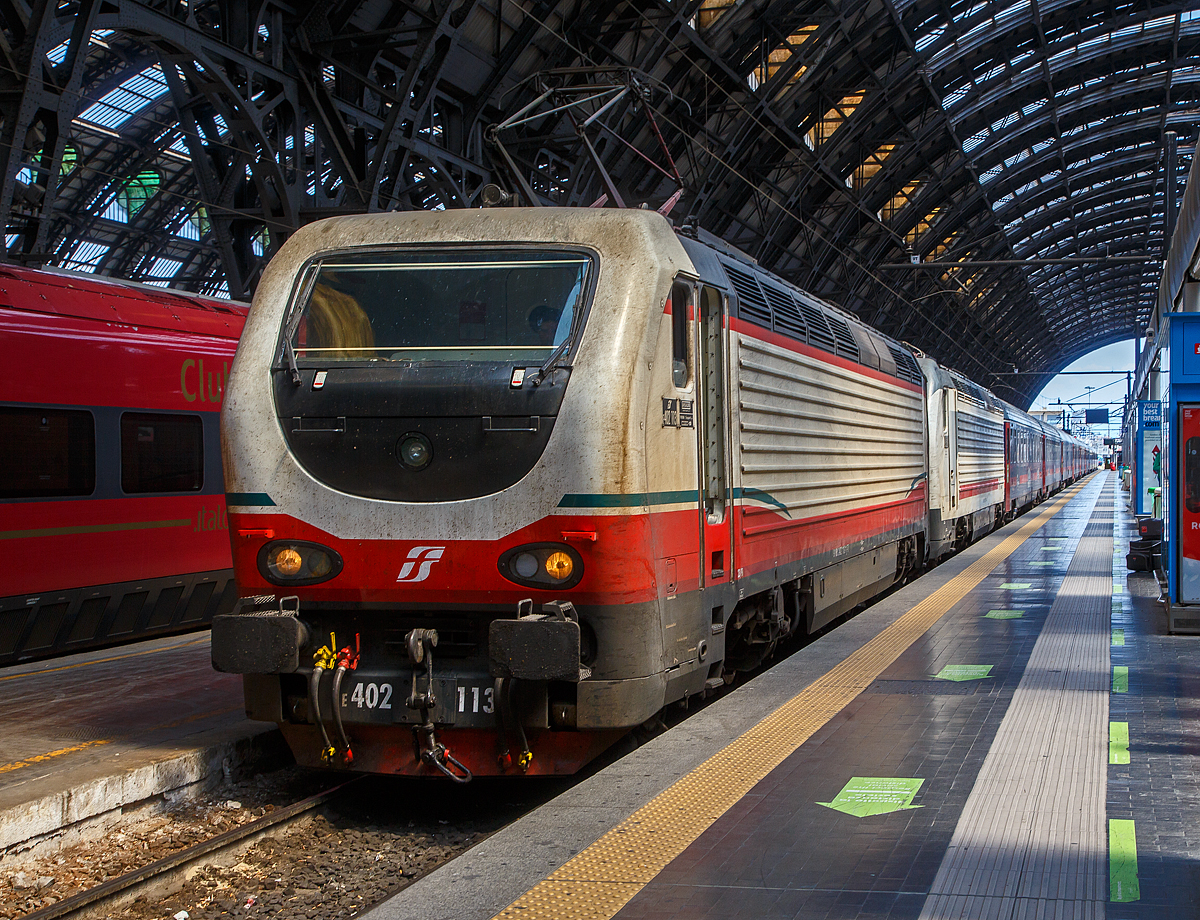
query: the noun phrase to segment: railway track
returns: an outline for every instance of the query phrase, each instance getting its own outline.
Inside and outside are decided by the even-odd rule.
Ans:
[[[334,801],[363,778],[357,777],[206,840],[26,915],[24,920],[55,920],[59,918],[106,918],[141,896],[154,897],[181,887],[188,873],[202,866],[219,863],[236,855],[266,837],[311,817],[316,810]]]

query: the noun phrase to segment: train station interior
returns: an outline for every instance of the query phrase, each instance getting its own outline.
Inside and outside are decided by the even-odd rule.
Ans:
[[[1200,157],[1200,7],[1196,3],[878,0],[339,0],[333,3],[216,0],[0,2],[0,357],[0,795],[0,918],[370,917],[374,920],[953,920],[1200,920]],[[1071,362],[1118,342],[1125,353],[1109,414],[1035,410],[1037,397]]]

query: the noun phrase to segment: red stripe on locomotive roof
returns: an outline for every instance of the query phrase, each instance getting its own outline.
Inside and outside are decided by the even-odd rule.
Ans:
[[[774,332],[737,317],[729,317],[729,328],[732,330],[844,369],[921,394],[923,393],[922,387],[901,378],[838,356]]]
[[[19,311],[73,317],[80,319],[195,333],[236,340],[240,335],[249,309],[244,305],[169,289],[99,278],[77,273],[49,272],[3,265],[0,269],[0,306]]]

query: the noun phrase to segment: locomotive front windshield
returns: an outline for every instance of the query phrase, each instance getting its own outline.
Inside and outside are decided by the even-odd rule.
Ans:
[[[292,315],[286,331],[297,358],[324,363],[368,361],[526,361],[540,364],[565,343],[580,324],[592,260],[580,252],[521,250],[378,252],[340,254],[320,260],[309,271],[302,295],[303,307]]]

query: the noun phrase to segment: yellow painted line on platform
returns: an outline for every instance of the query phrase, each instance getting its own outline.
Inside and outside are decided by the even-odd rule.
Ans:
[[[23,760],[0,765],[0,775],[48,761],[61,756],[78,752],[96,746],[112,743],[119,738],[93,739],[70,747],[32,756]],[[235,712],[243,711],[243,705],[217,711],[202,713],[144,729],[137,729],[136,734],[141,736],[210,718],[215,718]]]
[[[98,739],[85,742],[66,748],[33,756],[21,761],[0,765],[0,774],[11,772],[18,769],[34,765],[68,754],[74,753],[95,746],[111,743],[112,739]]]
[[[0,682],[36,676],[121,660],[151,654],[176,650],[193,646],[210,640],[207,633],[204,637],[165,647],[135,651],[100,659],[91,660],[16,674],[0,676]]]
[[[553,920],[609,920],[677,856],[756,785],[855,698],[924,633],[980,583],[1087,485],[1087,480],[1055,502],[762,721],[685,776],[504,909],[493,920]]]

